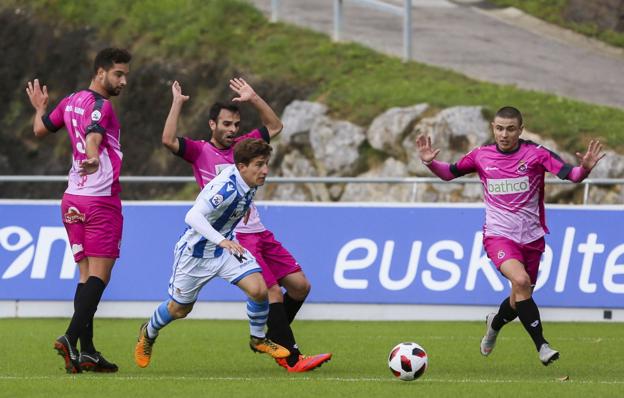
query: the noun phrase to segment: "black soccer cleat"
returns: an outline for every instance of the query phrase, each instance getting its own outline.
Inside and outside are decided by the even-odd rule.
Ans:
[[[71,345],[66,335],[63,335],[56,339],[54,344],[54,348],[59,355],[63,357],[65,364],[65,369],[67,373],[73,374],[82,372],[80,365],[79,354],[76,348]]]
[[[93,354],[84,352],[81,352],[80,355],[79,364],[82,371],[88,371],[104,373],[113,373],[118,371],[118,366],[115,364],[108,361],[102,356],[100,352],[97,352]]]

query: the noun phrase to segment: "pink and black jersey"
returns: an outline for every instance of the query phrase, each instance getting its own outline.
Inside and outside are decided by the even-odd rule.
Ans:
[[[176,154],[188,162],[192,164],[195,178],[201,189],[224,169],[228,166],[234,164],[234,145],[238,142],[247,139],[262,139],[268,143],[271,139],[267,127],[262,127],[235,138],[233,145],[225,149],[218,149],[211,142],[200,140],[195,140],[185,137],[178,137],[179,149]],[[256,207],[252,204],[250,211],[250,215],[247,224],[240,222],[236,228],[236,232],[247,233],[254,233],[266,230],[260,220]]]
[[[484,236],[502,236],[523,244],[530,243],[543,236],[548,232],[545,221],[544,210],[544,178],[546,170],[562,179],[568,179],[573,166],[567,164],[556,154],[540,145],[530,141],[520,140],[518,148],[512,152],[501,152],[495,144],[479,147],[462,157],[457,163],[450,165],[450,171],[456,178],[477,171],[483,185],[486,210],[486,218],[484,228]]]
[[[85,196],[111,196],[118,195],[121,190],[119,180],[123,154],[120,147],[120,125],[109,100],[92,90],[83,90],[71,94],[60,101],[56,107],[42,118],[44,124],[49,131],[55,132],[63,127],[67,129],[72,145],[72,166],[69,172],[68,186],[65,192],[69,194]],[[84,176],[79,176],[79,167],[81,162],[87,159],[86,152],[86,136],[92,133],[102,134],[103,139],[99,149],[99,168],[95,173]]]

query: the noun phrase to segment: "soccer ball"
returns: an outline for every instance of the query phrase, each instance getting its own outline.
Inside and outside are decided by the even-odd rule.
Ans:
[[[397,345],[391,350],[388,359],[388,365],[392,373],[401,380],[406,381],[412,381],[417,379],[423,375],[428,366],[428,356],[424,349],[416,343],[412,342],[405,342]]]

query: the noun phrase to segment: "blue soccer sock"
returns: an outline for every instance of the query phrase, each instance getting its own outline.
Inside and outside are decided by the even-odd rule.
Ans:
[[[155,338],[159,335],[159,330],[161,329],[171,322],[173,319],[168,310],[168,300],[166,300],[158,306],[158,307],[154,312],[147,326],[147,333],[149,338]]]
[[[258,303],[249,298],[247,300],[247,314],[249,319],[250,331],[251,336],[259,338],[265,338],[265,327],[268,319],[269,309],[268,299]]]

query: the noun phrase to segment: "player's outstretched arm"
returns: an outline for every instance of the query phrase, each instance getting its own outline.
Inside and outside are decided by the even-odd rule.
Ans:
[[[47,109],[49,97],[48,98],[47,86],[41,86],[38,79],[34,79],[31,83],[29,80],[26,90],[26,92],[32,105],[35,110],[35,115],[33,123],[33,131],[36,137],[43,137],[49,133],[42,120],[42,118],[45,114]]]
[[[171,88],[172,92],[172,104],[163,129],[162,140],[163,145],[176,154],[179,150],[179,143],[176,135],[177,131],[177,125],[183,104],[191,97],[182,94],[182,90],[178,81],[174,81]]]
[[[243,78],[234,78],[230,80],[230,88],[239,95],[232,99],[232,102],[250,102],[255,107],[259,114],[262,122],[267,127],[270,137],[272,138],[281,132],[283,127],[282,122],[272,109],[254,90]]]
[[[440,149],[433,149],[432,147],[431,138],[425,134],[420,134],[416,140],[416,145],[421,161],[425,165],[437,176],[446,181],[453,180],[456,176],[451,173],[449,164],[445,162],[436,161],[435,158],[440,153]]]
[[[575,182],[580,182],[589,175],[591,171],[606,154],[607,153],[602,152],[603,147],[599,140],[591,140],[585,153],[576,152],[576,155],[579,160],[579,166],[572,168],[566,179]]]

